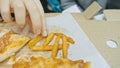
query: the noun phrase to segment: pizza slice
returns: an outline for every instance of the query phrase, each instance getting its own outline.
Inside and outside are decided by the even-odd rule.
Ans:
[[[0,32],[0,62],[1,62],[13,55],[25,45],[30,39],[29,37],[22,35],[16,34],[10,30],[6,29],[1,29]]]
[[[91,63],[90,62],[86,62],[82,60],[78,60],[74,61],[68,59],[60,58],[46,58],[39,56],[30,56],[32,57],[28,56],[24,56],[26,57],[23,57],[19,59],[15,58],[14,56],[14,60],[18,59],[17,60],[18,61],[14,61],[16,62],[12,65],[12,68],[90,68]]]

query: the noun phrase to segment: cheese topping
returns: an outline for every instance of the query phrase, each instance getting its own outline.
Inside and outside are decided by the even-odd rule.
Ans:
[[[22,45],[27,42],[30,38],[22,35],[16,34],[14,32],[10,31],[9,32],[4,30],[4,32],[3,31],[0,31],[0,35],[2,35],[4,36],[0,37],[0,54],[4,53],[5,51],[11,48]],[[4,35],[2,34],[4,33]],[[7,32],[7,33],[6,34],[6,32]]]
[[[4,51],[8,44],[10,44],[9,40],[11,33],[6,33],[8,34],[2,35],[4,36],[0,38],[0,53],[2,53]]]
[[[30,58],[30,61],[27,61],[23,59],[19,59],[19,61],[18,61],[13,64],[13,68],[90,68],[90,62],[85,62],[82,60],[73,61],[68,59],[58,58],[60,59],[56,58],[52,59],[54,58],[46,58],[39,56],[33,56],[28,58]]]

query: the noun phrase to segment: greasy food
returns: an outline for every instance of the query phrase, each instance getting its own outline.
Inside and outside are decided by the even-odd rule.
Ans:
[[[21,48],[30,40],[30,38],[22,35],[16,34],[10,30],[4,29],[2,30],[0,30],[0,62],[1,62],[13,55]]]
[[[28,43],[28,46],[31,50],[36,51],[52,51],[52,53],[51,57],[54,58],[57,56],[58,50],[62,50],[63,56],[63,58],[67,58],[68,53],[69,43],[75,44],[73,43],[75,43],[73,39],[67,36],[62,33],[50,33],[47,38],[46,38],[41,35],[39,35],[33,39]],[[38,46],[35,44],[37,43],[43,39],[44,37],[45,39],[45,40],[42,45]],[[51,45],[50,46],[51,41],[52,43],[54,39],[55,40],[53,44]],[[60,41],[61,38],[62,41]]]
[[[31,56],[33,57],[28,57],[22,58],[15,62],[12,66],[14,68],[90,68],[90,64],[92,63],[89,62],[85,62],[82,60],[78,60],[74,61],[66,59],[60,58],[61,59],[55,58],[46,58],[39,56]]]

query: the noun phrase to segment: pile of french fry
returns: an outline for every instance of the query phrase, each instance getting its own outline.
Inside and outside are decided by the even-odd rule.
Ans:
[[[52,51],[51,57],[54,58],[57,56],[58,50],[62,50],[62,56],[63,58],[67,58],[68,54],[69,43],[74,44],[75,42],[73,39],[67,36],[62,33],[51,33],[46,37],[48,38],[43,37],[44,36],[39,35],[31,40],[28,44],[28,46],[31,50],[36,51]],[[36,46],[36,42],[37,44],[40,40],[44,39],[45,38],[45,42],[44,40],[43,44],[39,45],[41,46]],[[55,37],[55,40],[54,44],[50,45],[50,43]],[[60,40],[62,40],[62,43],[60,43]]]

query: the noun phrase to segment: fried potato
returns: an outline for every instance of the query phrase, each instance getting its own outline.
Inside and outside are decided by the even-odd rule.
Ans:
[[[24,45],[25,47],[25,44],[31,39],[29,37],[22,35],[16,34],[13,32],[6,29],[7,30],[0,30],[0,62],[4,61],[5,60],[11,56],[15,54],[16,54],[16,52],[20,50]]]
[[[59,47],[58,44],[59,46],[60,37],[58,36],[55,41],[54,45],[53,46],[52,54],[51,57],[54,58],[55,58],[58,52]]]
[[[48,45],[53,39],[54,37],[54,33],[50,33],[43,44],[44,47]]]
[[[56,33],[54,34],[61,37],[66,36],[68,42],[72,43],[73,45],[75,42],[72,38],[67,36],[62,33]]]
[[[36,43],[40,41],[43,37],[44,36],[39,35],[37,36],[28,43],[28,46],[30,49],[36,45]]]
[[[68,42],[69,42],[73,44],[76,42],[70,37],[66,37]]]
[[[90,62],[86,62],[83,68],[90,68],[91,64]]]
[[[66,36],[64,36],[62,37],[63,43],[62,48],[63,46],[62,52],[63,58],[67,58],[68,53],[68,49],[69,45],[67,44],[67,40]]]
[[[44,47],[42,46],[35,46],[31,47],[31,50],[36,51],[52,51],[53,47],[54,49],[53,45],[49,45]],[[58,47],[59,45],[59,49],[57,50],[61,50],[62,49],[62,45],[59,44]]]
[[[52,53],[51,57],[54,58],[55,58],[58,52],[58,50],[62,50],[63,55],[62,53],[63,57],[63,58],[67,58],[68,53],[69,43],[75,44],[73,43],[75,43],[73,39],[72,38],[67,36],[62,33],[50,33],[43,43],[44,44],[42,44],[38,46],[36,46],[36,43],[43,39],[44,38],[46,37],[42,37],[42,35],[36,37],[29,42],[28,45],[29,48],[34,51],[52,51]],[[53,45],[50,45],[50,42],[55,38],[56,36],[56,38]],[[62,42],[60,41],[61,38]],[[59,43],[61,42],[61,44]]]

